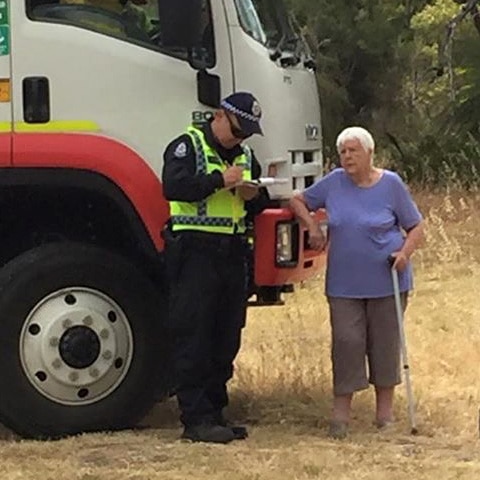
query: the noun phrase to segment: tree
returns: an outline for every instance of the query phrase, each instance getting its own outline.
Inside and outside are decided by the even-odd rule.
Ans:
[[[303,30],[313,41],[318,69],[318,80],[322,103],[322,113],[327,157],[339,131],[347,125],[360,124],[373,131],[390,165],[400,170],[411,179],[424,183],[446,183],[453,177],[459,182],[471,185],[473,177],[479,183],[480,159],[480,60],[479,52],[480,15],[478,11],[479,0],[458,1],[450,0],[339,0],[335,2],[324,0],[289,0],[289,4]],[[465,157],[473,166],[469,169],[465,169]]]

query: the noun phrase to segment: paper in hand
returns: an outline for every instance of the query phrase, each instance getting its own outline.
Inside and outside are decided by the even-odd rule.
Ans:
[[[288,179],[286,178],[265,177],[261,177],[261,178],[249,180],[243,180],[235,186],[241,186],[264,187],[279,184],[283,184],[288,183]]]

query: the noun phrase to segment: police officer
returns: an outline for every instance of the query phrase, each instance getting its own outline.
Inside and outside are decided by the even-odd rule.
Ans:
[[[258,212],[265,206],[267,195],[254,186],[239,184],[260,176],[260,167],[251,150],[241,143],[254,134],[263,134],[260,126],[261,108],[254,96],[243,91],[226,97],[210,122],[200,128],[190,126],[187,132],[171,142],[164,153],[163,181],[164,193],[170,204],[170,227],[165,231],[167,268],[169,277],[170,299],[169,323],[173,339],[176,394],[184,428],[182,438],[204,442],[225,443],[247,437],[246,427],[232,425],[223,417],[223,410],[228,403],[227,382],[233,375],[233,362],[240,348],[241,332],[246,318],[246,267],[247,243],[245,239],[245,219],[247,210]]]

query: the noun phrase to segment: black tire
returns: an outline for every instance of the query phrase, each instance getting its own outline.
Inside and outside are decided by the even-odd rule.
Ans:
[[[88,431],[117,430],[134,426],[153,405],[158,384],[162,379],[168,356],[166,338],[163,333],[162,320],[166,313],[164,296],[132,263],[117,255],[93,246],[70,243],[44,245],[28,251],[10,261],[0,271],[0,422],[22,436],[37,439],[56,438]],[[55,343],[59,337],[49,338],[49,321],[54,328],[67,328],[62,316],[42,313],[40,306],[46,304],[61,311],[65,300],[66,315],[69,316],[66,296],[70,292],[84,300],[81,308],[79,303],[71,315],[82,315],[91,297],[91,315],[97,315],[93,301],[97,299],[102,305],[117,305],[122,314],[121,322],[111,326],[110,342],[119,350],[123,345],[126,352],[124,362],[110,363],[100,357],[102,343],[97,352],[97,362],[106,370],[102,380],[85,390],[106,389],[105,382],[109,383],[111,391],[91,403],[79,397],[78,404],[67,403],[64,399],[73,394],[75,385],[67,385],[64,395],[61,381],[57,381],[53,367],[47,366],[44,375],[53,395],[59,395],[60,401],[43,393],[41,381],[31,377],[27,364],[43,361],[58,355],[57,366],[63,375],[76,369],[83,375],[88,375],[83,367],[69,363],[59,347],[50,354],[48,341]],[[43,331],[39,335],[40,340],[30,338],[38,326],[29,324],[36,315],[42,320]],[[113,320],[108,316],[98,315],[98,326],[109,321],[117,322],[115,312]],[[39,342],[38,351],[48,350],[46,355],[24,345],[28,341]],[[92,331],[82,325],[77,327],[76,334],[83,335],[88,329],[88,340],[92,337]],[[75,352],[91,351],[78,342]],[[62,345],[66,336],[61,335]]]

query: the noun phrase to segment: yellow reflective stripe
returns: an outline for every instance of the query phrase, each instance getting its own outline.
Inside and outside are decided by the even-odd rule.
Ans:
[[[73,132],[78,131],[85,132],[95,132],[100,131],[99,125],[91,121],[52,121],[44,124],[30,124],[23,122],[15,122],[14,126],[11,122],[0,122],[0,133],[8,133],[12,132],[12,124],[13,126],[13,130],[17,132]]]
[[[68,121],[63,121],[43,123],[35,123],[15,122],[14,126],[12,122],[0,122],[0,133],[10,133],[13,125],[13,129],[17,132],[99,132],[100,128],[96,123],[89,120],[66,120]]]
[[[65,121],[51,121],[47,123],[39,124],[33,124],[22,122],[15,122],[14,127],[14,131],[19,132],[62,132],[83,131],[92,132],[99,131],[100,129],[99,125],[93,121],[85,120],[70,120]]]
[[[10,133],[12,130],[12,122],[0,122],[0,133]]]

